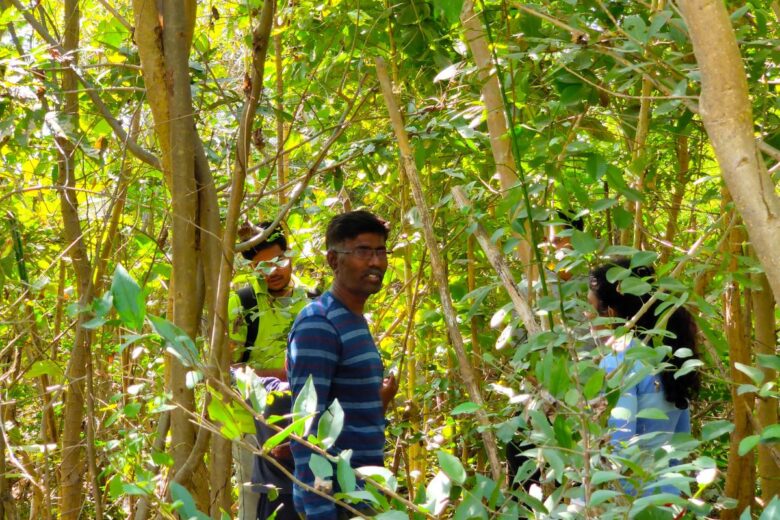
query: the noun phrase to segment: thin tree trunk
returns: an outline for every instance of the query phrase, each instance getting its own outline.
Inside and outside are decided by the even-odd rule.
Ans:
[[[677,175],[673,190],[671,205],[666,229],[664,237],[666,242],[671,244],[675,243],[675,239],[678,229],[678,220],[686,187],[689,179],[690,163],[690,153],[688,143],[688,137],[684,135],[679,135],[676,141],[677,171]],[[665,246],[662,252],[659,263],[662,264],[667,261],[672,251],[671,247]]]
[[[225,337],[227,328],[227,303],[233,269],[234,247],[250,154],[251,140],[257,105],[263,88],[263,74],[275,12],[275,0],[267,0],[264,4],[256,27],[253,33],[253,57],[251,79],[252,85],[242,111],[237,142],[237,156],[231,184],[231,193],[222,245],[222,261],[220,265],[216,296],[216,311],[211,337],[212,353],[210,365],[214,371],[213,376],[227,382],[230,359]],[[211,486],[210,508],[212,517],[217,517],[220,509],[230,511],[231,496],[230,487],[230,476],[231,458],[230,441],[220,436],[214,436],[211,451],[210,478]],[[277,161],[281,162],[283,157],[278,157]]]
[[[444,263],[438,242],[433,229],[433,225],[417,171],[411,148],[393,92],[391,81],[387,74],[384,62],[381,58],[376,58],[376,65],[380,83],[404,163],[404,169],[411,185],[413,197],[422,221],[425,239],[431,259],[431,267],[438,287],[443,313],[451,341],[459,362],[460,374],[471,398],[480,408],[476,411],[477,420],[484,428],[482,436],[491,466],[491,473],[495,482],[500,482],[502,469],[498,456],[496,441],[490,426],[490,421],[484,409],[484,402],[465,349],[463,339],[457,321],[457,314],[453,305]]]
[[[736,363],[751,365],[750,345],[745,333],[745,312],[742,303],[742,292],[736,280],[732,277],[723,296],[725,333],[729,349],[730,372],[733,383],[731,388],[733,408],[733,421],[736,429],[731,433],[725,489],[726,496],[736,499],[738,503],[737,508],[724,511],[721,518],[725,520],[736,520],[745,508],[751,505],[754,497],[755,473],[755,456],[752,450],[743,456],[737,454],[740,441],[752,433],[750,418],[752,411],[752,393],[738,395],[737,390],[739,386],[750,382],[746,375],[736,368]],[[735,273],[738,269],[737,256],[742,254],[741,248],[745,238],[740,226],[734,226],[729,233],[729,237],[725,245],[729,259],[728,272]],[[729,198],[724,189],[724,208]]]
[[[80,325],[85,320],[82,314],[76,328],[74,341],[66,371],[67,388],[63,415],[62,458],[60,469],[60,497],[59,512],[62,519],[77,519],[84,505],[82,483],[84,471],[84,461],[82,456],[83,442],[82,437],[85,399],[84,392],[84,380],[89,352],[90,333]],[[63,136],[57,138],[59,153],[59,165],[60,199],[65,239],[70,248],[71,256],[77,280],[80,305],[87,306],[92,298],[91,269],[79,219],[75,186],[75,145]],[[74,63],[78,64],[78,55],[80,15],[78,0],[66,0],[64,7],[65,27],[63,47]],[[62,88],[65,93],[63,112],[69,117],[74,128],[78,128],[78,81],[71,68],[63,71]]]
[[[478,78],[482,85],[481,93],[487,116],[487,125],[492,153],[501,188],[505,195],[510,194],[509,190],[517,185],[518,179],[515,169],[515,159],[513,155],[509,138],[504,104],[498,77],[495,70],[495,64],[489,48],[484,25],[475,12],[473,0],[464,0],[460,18],[466,40],[478,69]],[[519,236],[518,254],[526,269],[526,275],[529,283],[536,279],[537,271],[532,248],[537,247],[530,239],[530,228],[526,227],[526,236]]]
[[[755,321],[755,354],[762,354],[771,356],[776,354],[776,341],[775,301],[765,275],[754,275],[754,280],[761,289],[752,292]],[[765,444],[761,443],[758,448],[758,474],[760,479],[761,495],[762,500],[766,505],[776,496],[780,496],[780,467],[770,452],[769,446],[780,447],[780,443]],[[774,398],[763,398],[759,397],[756,402],[757,420],[762,429],[778,423],[778,400]],[[777,381],[777,371],[766,367],[762,367],[765,382]]]
[[[169,146],[171,163],[173,278],[173,322],[194,340],[198,332],[197,318],[200,312],[197,304],[196,289],[193,284],[198,272],[198,256],[195,248],[198,199],[195,178],[195,133],[188,61],[191,41],[191,27],[187,22],[185,2],[162,2],[162,19],[168,99],[170,139]],[[167,389],[172,395],[173,402],[178,406],[171,412],[171,453],[174,461],[173,472],[178,471],[184,464],[193,448],[195,437],[195,430],[187,412],[195,409],[193,392],[185,384],[186,368],[175,358],[167,356],[170,372]],[[190,482],[184,482],[185,488]]]
[[[678,4],[687,24],[701,75],[701,91],[700,114],[712,144],[726,184],[746,226],[751,242],[764,269],[776,300],[780,295],[780,234],[780,202],[756,146],[751,103],[749,97],[747,81],[738,45],[725,4],[719,0],[687,0]]]

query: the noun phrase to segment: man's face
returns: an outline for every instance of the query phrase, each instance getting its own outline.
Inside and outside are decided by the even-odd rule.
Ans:
[[[269,292],[273,293],[282,291],[286,289],[290,283],[292,270],[291,260],[286,256],[277,243],[269,248],[264,249],[258,252],[254,257],[252,261],[253,268],[262,262],[273,262],[274,266],[273,270],[266,274],[265,270],[261,271],[267,285]]]
[[[387,256],[377,252],[386,249],[386,240],[382,235],[373,233],[363,233],[352,239],[348,239],[334,246],[332,250],[328,252],[328,262],[334,272],[334,284],[351,293],[367,297],[378,292],[381,288],[384,275],[388,265]]]

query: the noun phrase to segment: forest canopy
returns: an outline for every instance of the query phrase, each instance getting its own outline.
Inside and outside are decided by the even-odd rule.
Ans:
[[[293,407],[293,423],[263,445],[263,454],[292,437],[321,451],[320,478],[338,483],[340,503],[369,500],[380,518],[779,518],[780,442],[776,297],[780,296],[780,70],[778,66],[779,2],[605,0],[522,2],[510,0],[244,0],[237,2],[125,0],[1,0],[0,10],[0,518],[233,518],[237,510],[231,446],[253,432],[267,398],[252,372],[229,373],[228,299],[237,279],[258,273],[240,254],[281,228],[287,237],[295,278],[308,287],[326,291],[333,277],[325,258],[325,229],[334,215],[363,208],[389,222],[388,267],[382,290],[367,301],[366,317],[386,370],[397,374],[401,389],[387,411],[385,467],[352,469],[348,454],[327,452],[344,427],[337,419],[307,432],[317,396],[306,390]],[[620,416],[619,398],[642,377],[667,371],[675,380],[698,373],[702,390],[689,404],[690,429],[653,451],[616,448],[610,418]],[[606,278],[648,305],[635,316],[600,315],[588,299],[589,271],[621,256],[631,265],[609,269]],[[671,349],[667,322],[682,308],[694,318],[699,352]],[[641,370],[604,370],[614,339],[642,334],[643,344],[626,355]],[[506,446],[520,446],[526,461],[508,476]],[[242,225],[270,222],[260,235],[239,234]],[[635,326],[648,309],[656,325],[644,331]],[[666,415],[650,407],[641,418],[662,421]]]

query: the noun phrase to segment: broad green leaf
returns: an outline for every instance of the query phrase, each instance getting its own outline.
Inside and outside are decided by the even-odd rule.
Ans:
[[[451,25],[458,23],[463,1],[464,0],[432,0],[435,7],[443,12],[447,20]]]
[[[454,456],[442,450],[437,450],[437,456],[441,470],[454,482],[462,486],[466,479],[466,472],[460,460]]]
[[[703,441],[708,441],[716,439],[734,430],[734,424],[728,421],[722,420],[718,421],[713,421],[702,426],[701,435]]]
[[[657,253],[650,251],[641,251],[634,254],[631,258],[630,263],[630,267],[633,268],[643,266],[650,266],[655,262],[658,257]]]
[[[605,489],[600,489],[602,490],[597,490],[592,493],[590,499],[590,506],[596,506],[616,496],[621,495],[617,491]]]
[[[780,424],[776,424],[765,427],[760,436],[761,442],[769,442],[773,443],[780,442]]]
[[[392,511],[387,511],[380,513],[374,517],[377,520],[408,520],[409,516],[408,512],[406,512],[395,510],[390,510]]]
[[[344,450],[339,454],[337,464],[337,478],[341,491],[345,493],[352,493],[356,487],[356,478],[355,473],[351,466],[350,461],[352,453],[352,450]]]
[[[778,371],[780,371],[780,356],[777,355],[759,354],[758,353],[757,358],[758,365]]]
[[[30,379],[39,377],[46,375],[53,377],[58,377],[62,375],[62,371],[55,361],[44,359],[35,362],[25,374],[25,377]]]
[[[780,497],[774,496],[770,502],[764,509],[759,518],[759,520],[775,520],[780,518]]]
[[[460,520],[481,519],[488,520],[488,515],[486,510],[482,502],[472,495],[467,495],[465,499],[458,506],[455,511],[454,520]]]
[[[186,367],[195,367],[199,365],[199,354],[193,341],[184,331],[174,324],[166,319],[151,315],[149,315],[149,319],[156,333],[166,341],[166,350],[175,357]]]
[[[440,470],[430,482],[426,488],[425,492],[426,502],[422,505],[435,516],[440,515],[449,501],[449,497],[451,486],[451,482],[448,476]]]
[[[749,377],[756,385],[760,385],[764,379],[764,374],[760,369],[737,362],[735,362],[735,368],[741,372]]]
[[[293,433],[295,433],[303,428],[305,423],[311,420],[311,417],[307,416],[303,416],[294,420],[286,427],[272,436],[264,442],[263,447],[264,451],[269,451],[278,445],[286,439]]]
[[[550,448],[544,448],[542,451],[542,455],[544,459],[551,467],[557,481],[560,482],[563,476],[565,465],[563,460],[558,452],[558,450]]]
[[[328,449],[334,445],[343,428],[344,422],[344,413],[342,408],[337,399],[334,399],[330,406],[322,415],[318,423],[318,430],[317,437],[325,448]]]
[[[138,285],[121,264],[117,264],[112,280],[111,291],[113,299],[113,303],[120,317],[125,325],[132,330],[138,331],[142,328],[145,314],[145,304],[142,292]]]
[[[620,474],[614,471],[595,471],[591,477],[591,481],[592,485],[599,485],[605,482],[616,480],[623,478]]]
[[[453,409],[450,413],[450,415],[455,415],[473,413],[481,407],[475,403],[469,401],[460,404]]]
[[[225,436],[231,440],[238,440],[241,436],[241,431],[240,427],[227,406],[216,394],[211,400],[207,408],[211,420],[221,424],[220,430]]]
[[[752,435],[744,438],[740,443],[737,451],[740,457],[745,455],[756,447],[760,440],[760,435]]]
[[[356,470],[360,477],[366,479],[370,478],[389,488],[394,491],[397,489],[398,482],[395,476],[389,469],[379,466],[362,466]]]
[[[580,231],[576,229],[572,231],[571,239],[571,243],[574,250],[581,254],[586,254],[591,253],[597,250],[599,245],[598,240],[594,238],[591,234]]]
[[[178,511],[179,517],[182,520],[209,520],[209,516],[198,510],[191,495],[188,490],[176,482],[172,482],[170,485],[171,498],[175,501],[181,504]]]
[[[333,464],[320,454],[313,453],[310,458],[309,466],[312,471],[313,475],[321,480],[326,480],[332,478],[333,474]]]
[[[634,277],[630,277],[621,281],[620,286],[620,291],[625,294],[640,296],[647,294],[652,290],[652,286],[644,280]]]
[[[583,388],[583,395],[588,400],[592,399],[600,393],[605,379],[605,372],[601,369],[597,369],[589,378]]]
[[[636,414],[636,418],[640,419],[663,420],[668,420],[668,416],[661,410],[657,408],[647,408],[641,410]]]
[[[292,409],[293,417],[297,418],[303,416],[309,417],[304,423],[299,424],[298,428],[294,430],[296,434],[302,437],[308,434],[317,408],[317,394],[313,382],[312,376],[310,374],[305,384],[301,391],[296,398]]]

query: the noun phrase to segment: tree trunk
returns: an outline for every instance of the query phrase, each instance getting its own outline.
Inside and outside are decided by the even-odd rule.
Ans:
[[[688,137],[684,135],[679,135],[676,141],[677,171],[677,175],[673,190],[671,205],[664,237],[667,243],[673,244],[678,230],[678,221],[686,186],[689,180],[690,162],[690,154],[688,142]],[[672,252],[671,246],[665,246],[662,252],[659,263],[662,264],[666,262],[670,256]]]
[[[775,301],[765,275],[754,275],[754,280],[761,289],[752,292],[755,321],[755,352],[759,354],[776,355],[776,342]],[[770,446],[780,449],[780,443],[765,444],[761,443],[758,448],[758,473],[760,480],[762,502],[767,504],[776,496],[780,496],[780,468],[770,452]],[[764,428],[778,423],[778,400],[774,398],[759,398],[756,402],[757,419],[760,426]],[[763,366],[764,382],[777,381],[777,371]]]
[[[736,499],[738,503],[737,508],[724,511],[721,518],[725,520],[736,520],[744,509],[752,504],[754,496],[755,474],[755,456],[752,450],[743,456],[737,454],[740,441],[752,433],[750,417],[752,413],[752,392],[741,395],[737,393],[739,385],[751,383],[746,375],[736,368],[736,363],[750,365],[751,361],[750,345],[745,333],[745,314],[742,302],[742,291],[736,280],[732,277],[723,296],[725,333],[729,349],[730,372],[733,383],[731,389],[733,408],[733,421],[736,429],[731,433],[725,489],[726,496]],[[732,273],[736,273],[738,268],[737,256],[742,254],[741,246],[745,238],[740,226],[735,226],[730,230],[728,239],[725,245],[729,259],[728,269]],[[729,199],[724,189],[724,208]]]
[[[84,320],[83,314],[78,322],[66,371],[67,386],[63,416],[62,457],[60,468],[60,518],[76,520],[81,513],[84,505],[82,484],[84,475],[83,444],[82,437],[85,401],[84,390],[84,380],[89,353],[90,332],[80,326]],[[91,269],[79,219],[77,195],[75,189],[75,158],[76,146],[65,136],[59,136],[57,140],[59,156],[58,180],[60,185],[60,198],[65,240],[69,247],[78,286],[79,303],[86,307],[91,300]],[[80,13],[78,0],[66,0],[64,6],[64,48],[75,66],[78,62]],[[70,120],[73,129],[78,129],[78,81],[73,70],[63,70],[62,88],[65,93],[63,112]]]
[[[166,88],[169,112],[169,147],[171,163],[173,278],[173,322],[194,340],[198,333],[198,317],[200,313],[196,295],[197,289],[193,284],[198,275],[198,252],[196,248],[196,228],[198,200],[195,177],[195,133],[188,61],[192,26],[187,23],[185,2],[162,2],[163,41],[165,53]],[[195,409],[193,392],[185,384],[186,368],[176,359],[169,356],[170,376],[167,389],[172,395],[172,400],[178,407],[171,412],[171,453],[174,460],[173,471],[181,469],[193,448],[195,437],[195,430],[187,412]]]
[[[503,194],[508,197],[511,193],[510,189],[516,186],[518,179],[515,169],[515,159],[513,155],[508,134],[508,126],[505,114],[505,109],[498,77],[495,70],[495,64],[489,48],[484,25],[475,12],[473,0],[464,0],[460,19],[464,29],[464,35],[478,69],[478,78],[482,85],[481,93],[487,116],[487,125],[492,153]],[[530,227],[526,227],[526,237],[519,236],[520,241],[518,252],[523,265],[527,267],[526,275],[529,282],[537,278],[537,270],[534,261],[533,249],[536,245],[530,237]]]
[[[725,5],[721,0],[687,0],[678,4],[687,24],[701,75],[701,91],[700,114],[716,154],[725,182],[746,226],[751,242],[764,269],[776,300],[780,295],[780,237],[780,202],[756,146],[752,113],[746,76],[737,43]]]
[[[496,441],[490,426],[490,421],[484,409],[484,402],[465,348],[457,320],[457,314],[453,305],[446,273],[439,245],[434,232],[428,205],[424,196],[414,160],[412,151],[393,92],[391,82],[382,59],[376,58],[377,72],[385,100],[400,149],[405,171],[411,185],[413,197],[422,221],[425,239],[431,259],[431,266],[439,292],[442,309],[449,336],[458,359],[461,377],[473,402],[480,406],[476,412],[477,420],[484,428],[482,436],[491,466],[491,471],[494,481],[500,482],[502,467],[498,457]]]

